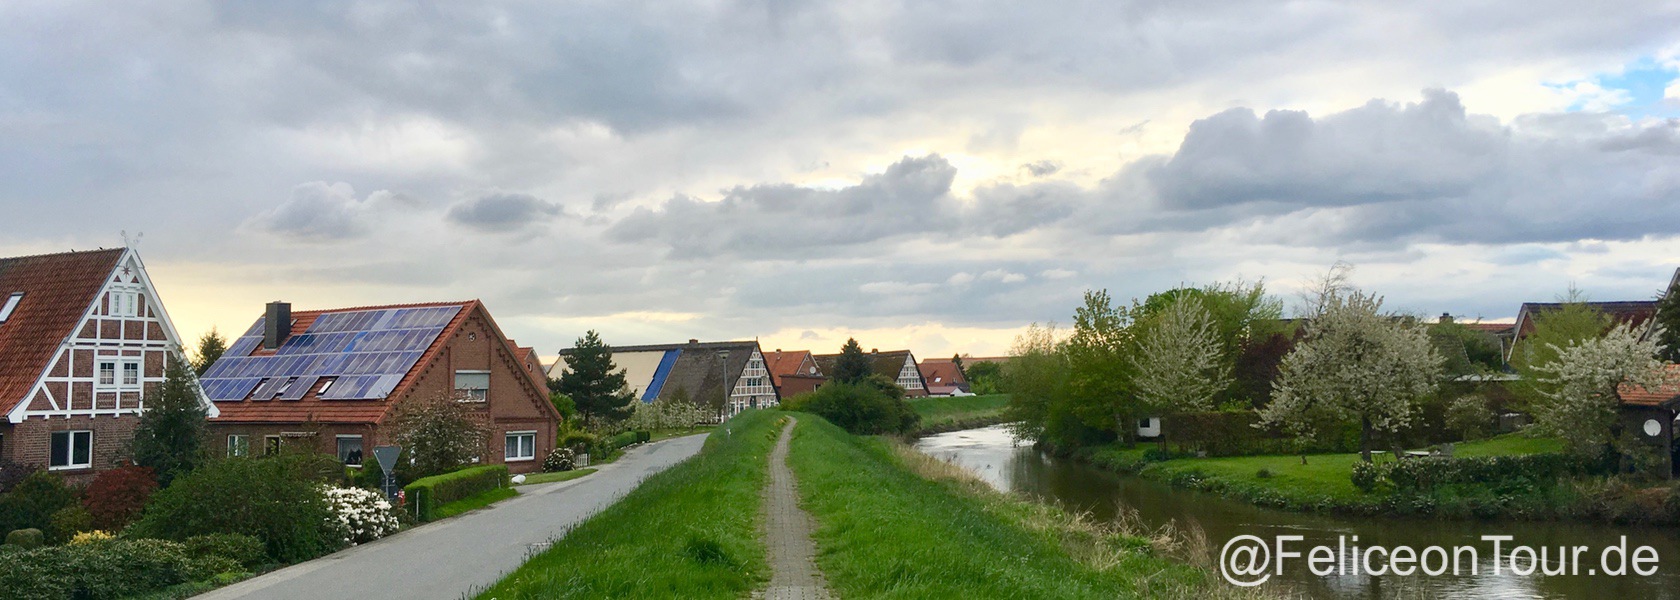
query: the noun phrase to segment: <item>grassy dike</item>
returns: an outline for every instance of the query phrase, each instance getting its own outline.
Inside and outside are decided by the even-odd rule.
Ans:
[[[906,401],[920,417],[919,429],[914,435],[924,435],[990,426],[1005,422],[1004,412],[1011,397],[1007,394],[993,394],[977,396],[955,397],[930,397],[911,399]]]
[[[841,598],[1147,598],[1244,596],[1247,592],[1218,583],[1210,572],[1167,556],[1207,556],[1205,542],[1153,531],[1151,540],[1077,518],[1060,510],[998,493],[958,468],[927,457],[889,439],[855,437],[813,415],[800,415],[790,455],[804,505],[817,521],[818,562],[834,592]]]
[[[771,411],[753,411],[737,417],[711,433],[699,455],[651,477],[617,503],[583,523],[477,598],[741,598],[769,579],[764,548],[760,539],[759,522],[769,454],[779,431],[776,424],[784,414]]]

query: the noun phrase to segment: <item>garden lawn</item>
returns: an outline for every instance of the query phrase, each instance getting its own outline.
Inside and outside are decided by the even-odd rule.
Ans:
[[[906,401],[920,417],[920,428],[925,432],[984,426],[1001,422],[1010,397],[1005,393],[979,396],[957,397],[930,397],[910,399]]]
[[[1382,499],[1384,495],[1361,492],[1351,482],[1351,467],[1361,459],[1358,453],[1308,455],[1304,466],[1300,455],[1274,455],[1208,458],[1181,458],[1151,464],[1141,470],[1144,476],[1182,484],[1189,478],[1217,480],[1223,491],[1253,501],[1263,494],[1272,495],[1264,503],[1295,507],[1330,504],[1334,506],[1349,507],[1372,504]],[[1562,451],[1561,441],[1548,438],[1530,438],[1516,433],[1492,438],[1455,444],[1454,457],[1538,454]],[[1129,453],[1133,450],[1100,450],[1096,455]],[[1380,461],[1394,460],[1387,453],[1374,455],[1374,459]],[[1264,469],[1271,477],[1259,477]]]
[[[715,430],[698,456],[653,476],[620,501],[586,521],[478,597],[483,598],[742,598],[769,578],[758,525],[769,455],[779,430],[777,423],[783,415],[773,411],[748,411],[724,424],[734,435]]]
[[[814,415],[800,414],[789,460],[798,480],[803,505],[817,521],[818,563],[836,595],[842,598],[1052,598],[1207,597],[1221,591],[1202,570],[1159,556],[1142,539],[1101,533],[1054,508],[1018,500],[996,492],[968,476],[925,478],[914,470],[955,469],[886,439],[855,437]]]
[[[576,479],[596,472],[595,468],[584,468],[567,471],[535,473],[525,475],[526,478],[524,482],[515,486],[524,486],[547,483],[551,483]]]

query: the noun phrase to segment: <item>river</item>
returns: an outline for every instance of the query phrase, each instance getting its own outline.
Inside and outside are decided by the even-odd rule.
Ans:
[[[1269,541],[1280,535],[1299,535],[1305,539],[1289,548],[1303,550],[1318,545],[1336,547],[1341,539],[1363,548],[1407,546],[1418,551],[1430,546],[1478,548],[1477,574],[1469,576],[1467,559],[1461,575],[1413,576],[1347,574],[1313,575],[1302,558],[1285,565],[1284,574],[1265,583],[1281,591],[1328,599],[1449,598],[1523,598],[1680,599],[1680,531],[1664,528],[1643,528],[1557,522],[1460,521],[1408,518],[1366,518],[1319,515],[1265,509],[1204,493],[1178,489],[1136,476],[1123,476],[1074,461],[1046,455],[1013,438],[1004,425],[928,436],[915,443],[918,451],[967,468],[1000,490],[1020,493],[1107,521],[1128,510],[1151,528],[1171,524],[1182,529],[1193,523],[1205,532],[1213,553],[1235,536],[1250,535]],[[1509,547],[1548,548],[1552,565],[1568,564],[1558,559],[1562,547],[1587,546],[1592,548],[1578,558],[1579,574],[1547,576],[1538,571],[1525,577],[1511,573]],[[1619,545],[1623,535],[1630,551],[1648,545],[1658,553],[1657,572],[1651,576],[1586,574],[1600,568],[1602,548]],[[1513,541],[1502,543],[1501,573],[1494,574],[1494,545],[1481,536],[1510,535]],[[1525,553],[1518,556],[1519,567],[1526,567],[1531,559]]]

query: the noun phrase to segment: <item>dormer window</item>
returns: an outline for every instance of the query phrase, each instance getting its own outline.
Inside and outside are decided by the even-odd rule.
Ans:
[[[8,320],[20,302],[24,294],[23,292],[16,292],[9,295],[5,300],[3,305],[0,305],[0,324]]]

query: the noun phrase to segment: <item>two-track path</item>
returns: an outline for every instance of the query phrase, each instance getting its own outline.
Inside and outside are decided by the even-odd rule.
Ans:
[[[487,508],[415,528],[394,536],[272,572],[198,597],[205,599],[307,599],[356,598],[455,599],[488,586],[522,564],[533,550],[538,550],[576,524],[615,502],[646,478],[697,454],[706,436],[693,435],[632,448],[616,462],[599,467],[598,472],[576,480],[520,488],[520,495]]]
[[[791,418],[783,430],[770,457],[769,481],[765,491],[765,545],[773,576],[767,588],[754,596],[770,600],[826,600],[830,597],[824,577],[814,562],[815,546],[810,535],[815,528],[813,518],[799,506],[796,478],[787,465],[791,435],[797,422]]]

